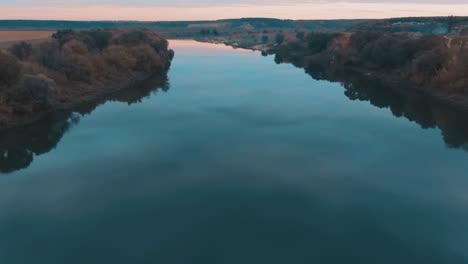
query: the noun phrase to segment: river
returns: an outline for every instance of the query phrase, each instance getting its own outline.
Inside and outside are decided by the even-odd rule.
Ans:
[[[176,54],[167,83],[160,87],[143,87],[137,91],[121,93],[108,100],[67,113],[59,113],[34,125],[3,134],[0,146],[0,237],[0,263],[11,264],[28,263],[67,264],[118,263],[354,263],[366,264],[385,263],[468,263],[468,159],[467,134],[460,117],[448,110],[417,100],[409,104],[373,96],[370,90],[360,91],[359,101],[348,94],[341,83],[315,79],[289,64],[275,64],[273,57],[263,57],[257,52],[191,41],[174,40],[170,43]]]

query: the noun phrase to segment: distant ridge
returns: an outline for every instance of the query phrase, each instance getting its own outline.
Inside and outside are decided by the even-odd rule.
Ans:
[[[401,18],[375,19],[347,19],[325,20],[295,20],[268,18],[249,18],[193,21],[156,21],[152,22],[134,21],[77,21],[55,20],[0,20],[0,30],[48,30],[71,29],[79,30],[90,29],[139,28],[155,29],[161,31],[166,31],[188,29],[193,27],[200,28],[214,28],[233,29],[245,27],[247,24],[250,28],[257,29],[293,29],[298,28],[310,30],[335,31],[333,30],[345,31],[366,30],[387,31],[396,32],[400,31],[419,32],[424,34],[443,33],[443,29],[448,21],[448,17],[405,17]],[[468,28],[468,17],[453,17],[453,22],[455,27]]]

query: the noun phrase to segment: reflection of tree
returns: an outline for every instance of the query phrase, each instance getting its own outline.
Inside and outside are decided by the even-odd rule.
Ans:
[[[21,169],[26,168],[33,162],[34,156],[44,154],[55,148],[62,138],[64,134],[74,126],[78,124],[82,115],[91,114],[98,106],[110,101],[125,102],[129,104],[137,103],[141,102],[141,99],[148,96],[159,88],[166,92],[169,88],[168,81],[159,79],[150,79],[136,83],[132,86],[115,93],[100,97],[92,102],[84,103],[69,111],[55,113],[33,124],[6,131],[0,134],[0,173],[9,173]]]
[[[338,71],[329,67],[321,63],[307,63],[295,55],[288,56],[288,54],[283,52],[282,54],[276,54],[276,62],[289,62],[297,67],[304,68],[306,73],[318,80],[326,80],[341,83],[345,89],[344,94],[351,100],[369,101],[372,105],[381,108],[389,108],[394,116],[399,117],[404,117],[409,120],[415,122],[425,129],[430,128],[439,128],[442,132],[442,136],[448,147],[461,148],[468,151],[468,116],[465,112],[461,111],[437,101],[421,92],[406,88],[404,83],[392,81],[384,80],[378,76],[367,76],[359,73],[347,71]],[[290,54],[294,54],[293,50]]]

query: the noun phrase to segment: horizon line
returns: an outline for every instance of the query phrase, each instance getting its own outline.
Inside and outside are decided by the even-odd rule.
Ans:
[[[449,17],[460,18],[468,18],[468,16],[450,15],[428,16],[400,16],[380,18],[368,18],[364,17],[360,18],[355,18],[317,19],[288,19],[272,17],[237,17],[217,19],[204,19],[182,20],[124,20],[79,20],[51,19],[30,19],[26,18],[10,19],[0,19],[0,21],[44,21],[67,22],[144,22],[148,23],[169,22],[209,22],[229,20],[255,19],[271,19],[285,21],[340,21],[347,20],[345,21],[362,20],[378,20],[397,19],[420,18],[445,18]]]

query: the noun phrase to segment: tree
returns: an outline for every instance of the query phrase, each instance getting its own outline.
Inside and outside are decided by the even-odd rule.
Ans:
[[[4,51],[0,50],[0,87],[9,87],[16,83],[20,79],[22,70],[22,66],[16,57]]]
[[[264,44],[268,42],[269,41],[269,37],[267,35],[263,35],[265,36],[262,36],[262,43],[264,43]]]
[[[282,44],[284,42],[285,38],[285,36],[281,33],[277,33],[279,34],[276,34],[275,40],[278,45]]]

